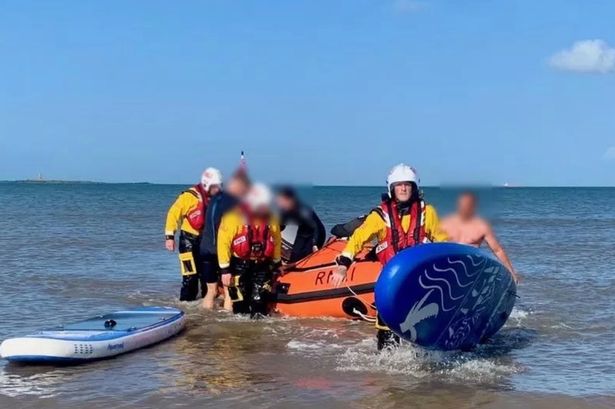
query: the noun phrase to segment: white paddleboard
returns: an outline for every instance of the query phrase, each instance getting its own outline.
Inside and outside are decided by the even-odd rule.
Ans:
[[[125,353],[160,342],[177,334],[185,327],[185,313],[179,309],[164,307],[143,307],[134,309],[120,311],[52,329],[40,331],[34,334],[5,340],[0,346],[0,356],[12,362],[41,363],[74,363],[106,358]]]

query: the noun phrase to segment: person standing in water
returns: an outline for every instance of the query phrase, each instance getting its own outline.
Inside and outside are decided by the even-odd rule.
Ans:
[[[464,192],[458,197],[456,212],[442,220],[441,225],[442,230],[446,233],[451,241],[476,247],[480,247],[484,241],[501,262],[511,273],[515,282],[519,282],[519,276],[514,269],[510,260],[507,254],[497,239],[489,223],[477,215],[477,210],[478,198],[473,192]]]
[[[392,169],[387,178],[387,192],[380,205],[369,213],[361,225],[352,233],[344,250],[337,260],[338,267],[333,276],[333,283],[337,288],[345,280],[348,269],[352,263],[355,255],[360,252],[364,245],[376,238],[378,243],[374,250],[379,261],[384,265],[401,250],[427,242],[447,241],[447,235],[440,230],[438,218],[435,208],[424,201],[419,190],[419,179],[415,170],[406,164],[399,164]],[[379,350],[399,344],[399,338],[378,319],[377,328],[377,341]]]
[[[199,292],[199,281],[201,285],[201,292],[203,297],[207,292],[207,286],[201,272],[199,248],[200,244],[201,231],[204,225],[205,214],[210,198],[218,193],[222,187],[222,174],[217,168],[208,168],[202,173],[201,182],[186,190],[179,195],[168,211],[165,227],[165,246],[168,251],[173,252],[176,244],[175,239],[178,226],[180,227],[178,243],[180,266],[182,277],[182,287],[180,293],[180,301],[193,301],[197,299]]]
[[[220,224],[223,216],[238,205],[248,190],[250,185],[250,181],[245,170],[240,167],[226,183],[224,189],[217,194],[211,197],[205,216],[205,220],[200,245],[200,255],[201,259],[202,273],[207,284],[208,291],[203,301],[203,307],[206,309],[213,309],[216,296],[218,292],[218,283],[220,279],[220,271],[218,263],[217,248],[217,236]],[[225,292],[224,305],[225,310],[232,310],[232,303],[229,296]]]
[[[281,265],[281,236],[279,222],[272,212],[271,208],[273,197],[271,190],[264,184],[257,183],[251,186],[242,203],[233,210],[226,213],[222,218],[217,237],[217,250],[219,265],[223,284],[231,295],[234,312],[250,314],[253,319],[268,314],[267,305],[270,300],[271,289],[273,274]]]

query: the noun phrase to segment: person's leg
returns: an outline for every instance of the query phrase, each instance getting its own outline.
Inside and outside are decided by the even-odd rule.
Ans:
[[[231,262],[232,285],[225,289],[225,296],[229,296],[225,300],[225,306],[230,306],[232,310],[235,314],[244,314],[249,313],[249,291],[251,283],[250,272],[250,268],[251,264],[249,260],[244,260],[233,258]]]
[[[216,255],[206,255],[201,257],[201,283],[203,291],[205,292],[203,302],[203,308],[208,309],[213,309],[216,296],[217,296],[218,278],[219,278],[218,271],[218,263]]]
[[[199,280],[197,275],[183,276],[182,279],[182,286],[180,292],[180,301],[194,301],[197,299],[199,287]]]
[[[206,283],[206,286],[207,292],[203,300],[202,306],[206,309],[214,309],[215,304],[215,300],[217,293],[217,283]]]
[[[196,262],[195,262],[193,250],[195,248],[194,243],[194,238],[181,231],[179,238],[178,248],[181,272],[182,276],[182,287],[180,291],[180,301],[195,301],[198,295],[199,285],[199,276]]]
[[[271,285],[271,274],[269,270],[269,265],[261,264],[262,265],[257,265],[252,273],[253,281],[252,279],[251,298],[251,317],[256,318],[267,315],[268,311],[267,310]]]
[[[381,319],[378,314],[376,323],[377,333],[377,348],[379,352],[385,349],[389,350],[398,347],[401,343],[399,336],[392,332]]]
[[[239,301],[233,301],[233,312],[237,314],[250,314],[250,304],[252,284],[251,273],[248,269],[244,269],[241,273],[238,280],[235,291],[238,291],[242,299]],[[233,298],[233,289],[230,289],[231,295]]]
[[[224,286],[224,300],[223,307],[226,311],[233,312],[233,303],[230,296],[228,287]]]
[[[377,347],[378,351],[382,351],[384,349],[390,350],[396,348],[400,345],[400,338],[390,330],[379,329],[377,332]]]

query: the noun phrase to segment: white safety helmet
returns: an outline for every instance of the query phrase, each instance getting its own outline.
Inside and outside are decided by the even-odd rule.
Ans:
[[[218,186],[222,186],[223,180],[222,173],[217,168],[209,167],[203,171],[201,178],[201,184],[207,192],[211,187],[216,185]]]
[[[245,201],[248,206],[250,210],[254,211],[263,207],[268,208],[272,205],[273,198],[273,194],[270,188],[266,185],[262,183],[254,183],[246,194]]]
[[[418,187],[420,180],[417,173],[415,169],[405,164],[401,163],[393,167],[390,172],[387,178],[387,187],[389,196],[392,197],[392,191],[394,183],[407,182],[414,182]]]

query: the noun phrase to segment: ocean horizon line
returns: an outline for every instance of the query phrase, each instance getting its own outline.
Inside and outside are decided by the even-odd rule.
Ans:
[[[126,182],[102,181],[74,180],[46,180],[25,179],[21,180],[0,180],[0,184],[18,184],[41,185],[107,185],[145,185],[168,186],[184,186],[194,184],[192,183],[183,183],[179,182],[173,183],[151,182],[144,181]],[[497,189],[524,189],[528,188],[532,189],[549,188],[615,188],[615,185],[607,186],[609,185],[527,185],[515,184],[511,185],[499,184],[470,184],[466,185],[456,184],[426,184],[420,186],[423,188],[436,188],[459,189],[467,188],[480,189],[486,189],[490,188]],[[358,185],[336,184],[297,184],[296,187],[313,188],[381,188],[381,185]],[[273,183],[274,186],[279,184]]]

